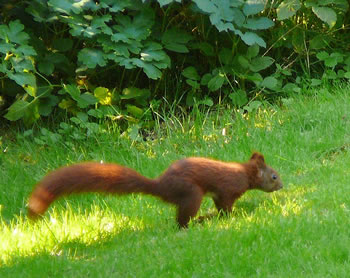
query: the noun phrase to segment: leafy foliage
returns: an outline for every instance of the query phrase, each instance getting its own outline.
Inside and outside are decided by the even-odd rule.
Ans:
[[[86,114],[83,122],[94,122],[104,117],[123,125],[152,126],[152,115],[150,111],[160,108],[160,101],[165,94],[168,101],[182,99],[181,105],[191,106],[196,105],[212,106],[222,99],[244,109],[254,106],[252,98],[273,98],[282,94],[302,92],[302,76],[311,77],[308,86],[317,86],[326,81],[350,79],[350,55],[348,51],[349,4],[347,0],[288,0],[271,2],[264,0],[197,0],[189,1],[155,0],[151,1],[131,0],[112,1],[72,0],[34,0],[30,1],[17,1],[15,5],[7,5],[2,12],[2,21],[0,25],[0,62],[1,91],[0,108],[8,108],[1,114],[10,121],[23,120],[28,126],[41,117],[51,115],[53,110],[65,110],[73,118],[77,118],[78,113]]]

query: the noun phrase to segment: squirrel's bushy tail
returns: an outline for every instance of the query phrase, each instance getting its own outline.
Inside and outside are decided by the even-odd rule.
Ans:
[[[46,176],[36,185],[29,199],[28,206],[28,216],[33,219],[44,213],[53,201],[64,195],[83,192],[100,192],[121,194],[136,193],[156,194],[156,181],[147,178],[141,175],[132,169],[115,164],[86,163],[82,163],[57,169]]]

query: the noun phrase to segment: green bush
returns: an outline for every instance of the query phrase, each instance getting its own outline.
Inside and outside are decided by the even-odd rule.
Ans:
[[[289,93],[299,93],[304,86],[317,86],[330,80],[350,79],[350,55],[347,51],[349,43],[349,3],[345,0],[291,0],[270,2],[265,0],[204,0],[182,1],[160,0],[156,1],[124,0],[119,1],[105,0],[98,1],[84,0],[34,0],[30,1],[10,1],[2,6],[0,33],[0,59],[1,95],[0,104],[3,116],[9,121],[23,120],[28,126],[41,117],[51,115],[53,110],[66,110],[70,116],[84,115],[84,120],[106,118],[134,123],[152,123],[152,111],[157,110],[163,98],[170,102],[174,100],[182,100],[181,104],[187,107],[198,105],[210,106],[222,99],[235,106],[249,110],[250,101],[257,97],[261,99],[274,97]],[[305,82],[302,77],[306,77],[311,81]]]

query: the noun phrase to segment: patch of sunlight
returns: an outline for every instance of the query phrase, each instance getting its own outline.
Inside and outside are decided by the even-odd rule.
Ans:
[[[72,211],[61,213],[57,213],[54,209],[50,215],[37,222],[31,222],[24,217],[20,217],[16,220],[8,224],[2,222],[0,225],[0,265],[10,265],[14,257],[22,257],[35,256],[44,253],[59,256],[62,254],[62,244],[66,244],[72,242],[86,245],[90,245],[108,239],[124,230],[142,230],[146,227],[142,220],[131,218],[124,215],[117,215],[108,210],[102,211],[96,211],[86,214],[77,214]]]
[[[307,209],[311,206],[311,202],[307,198],[306,194],[314,192],[316,190],[316,186],[306,186],[304,187],[293,187],[292,189],[279,191],[272,195],[271,201],[274,206],[276,210],[276,212],[281,213],[282,217],[287,217],[291,215],[300,215],[303,210]]]

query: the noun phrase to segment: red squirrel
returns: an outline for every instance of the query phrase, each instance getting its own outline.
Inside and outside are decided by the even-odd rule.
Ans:
[[[177,210],[177,222],[180,227],[187,227],[191,218],[195,217],[199,209],[204,194],[210,193],[218,211],[230,212],[233,204],[244,192],[250,189],[257,189],[267,192],[271,192],[281,189],[283,185],[277,172],[266,164],[262,154],[255,152],[247,163],[223,162],[205,158],[193,157],[180,160],[175,162],[162,174],[158,178],[152,179],[143,176],[134,170],[120,165],[89,162],[77,164],[60,168],[48,174],[37,184],[29,199],[28,210],[29,217],[33,219],[44,213],[53,201],[62,196],[83,192],[99,192],[120,194],[139,193],[148,194],[158,197],[162,200],[176,206]]]

